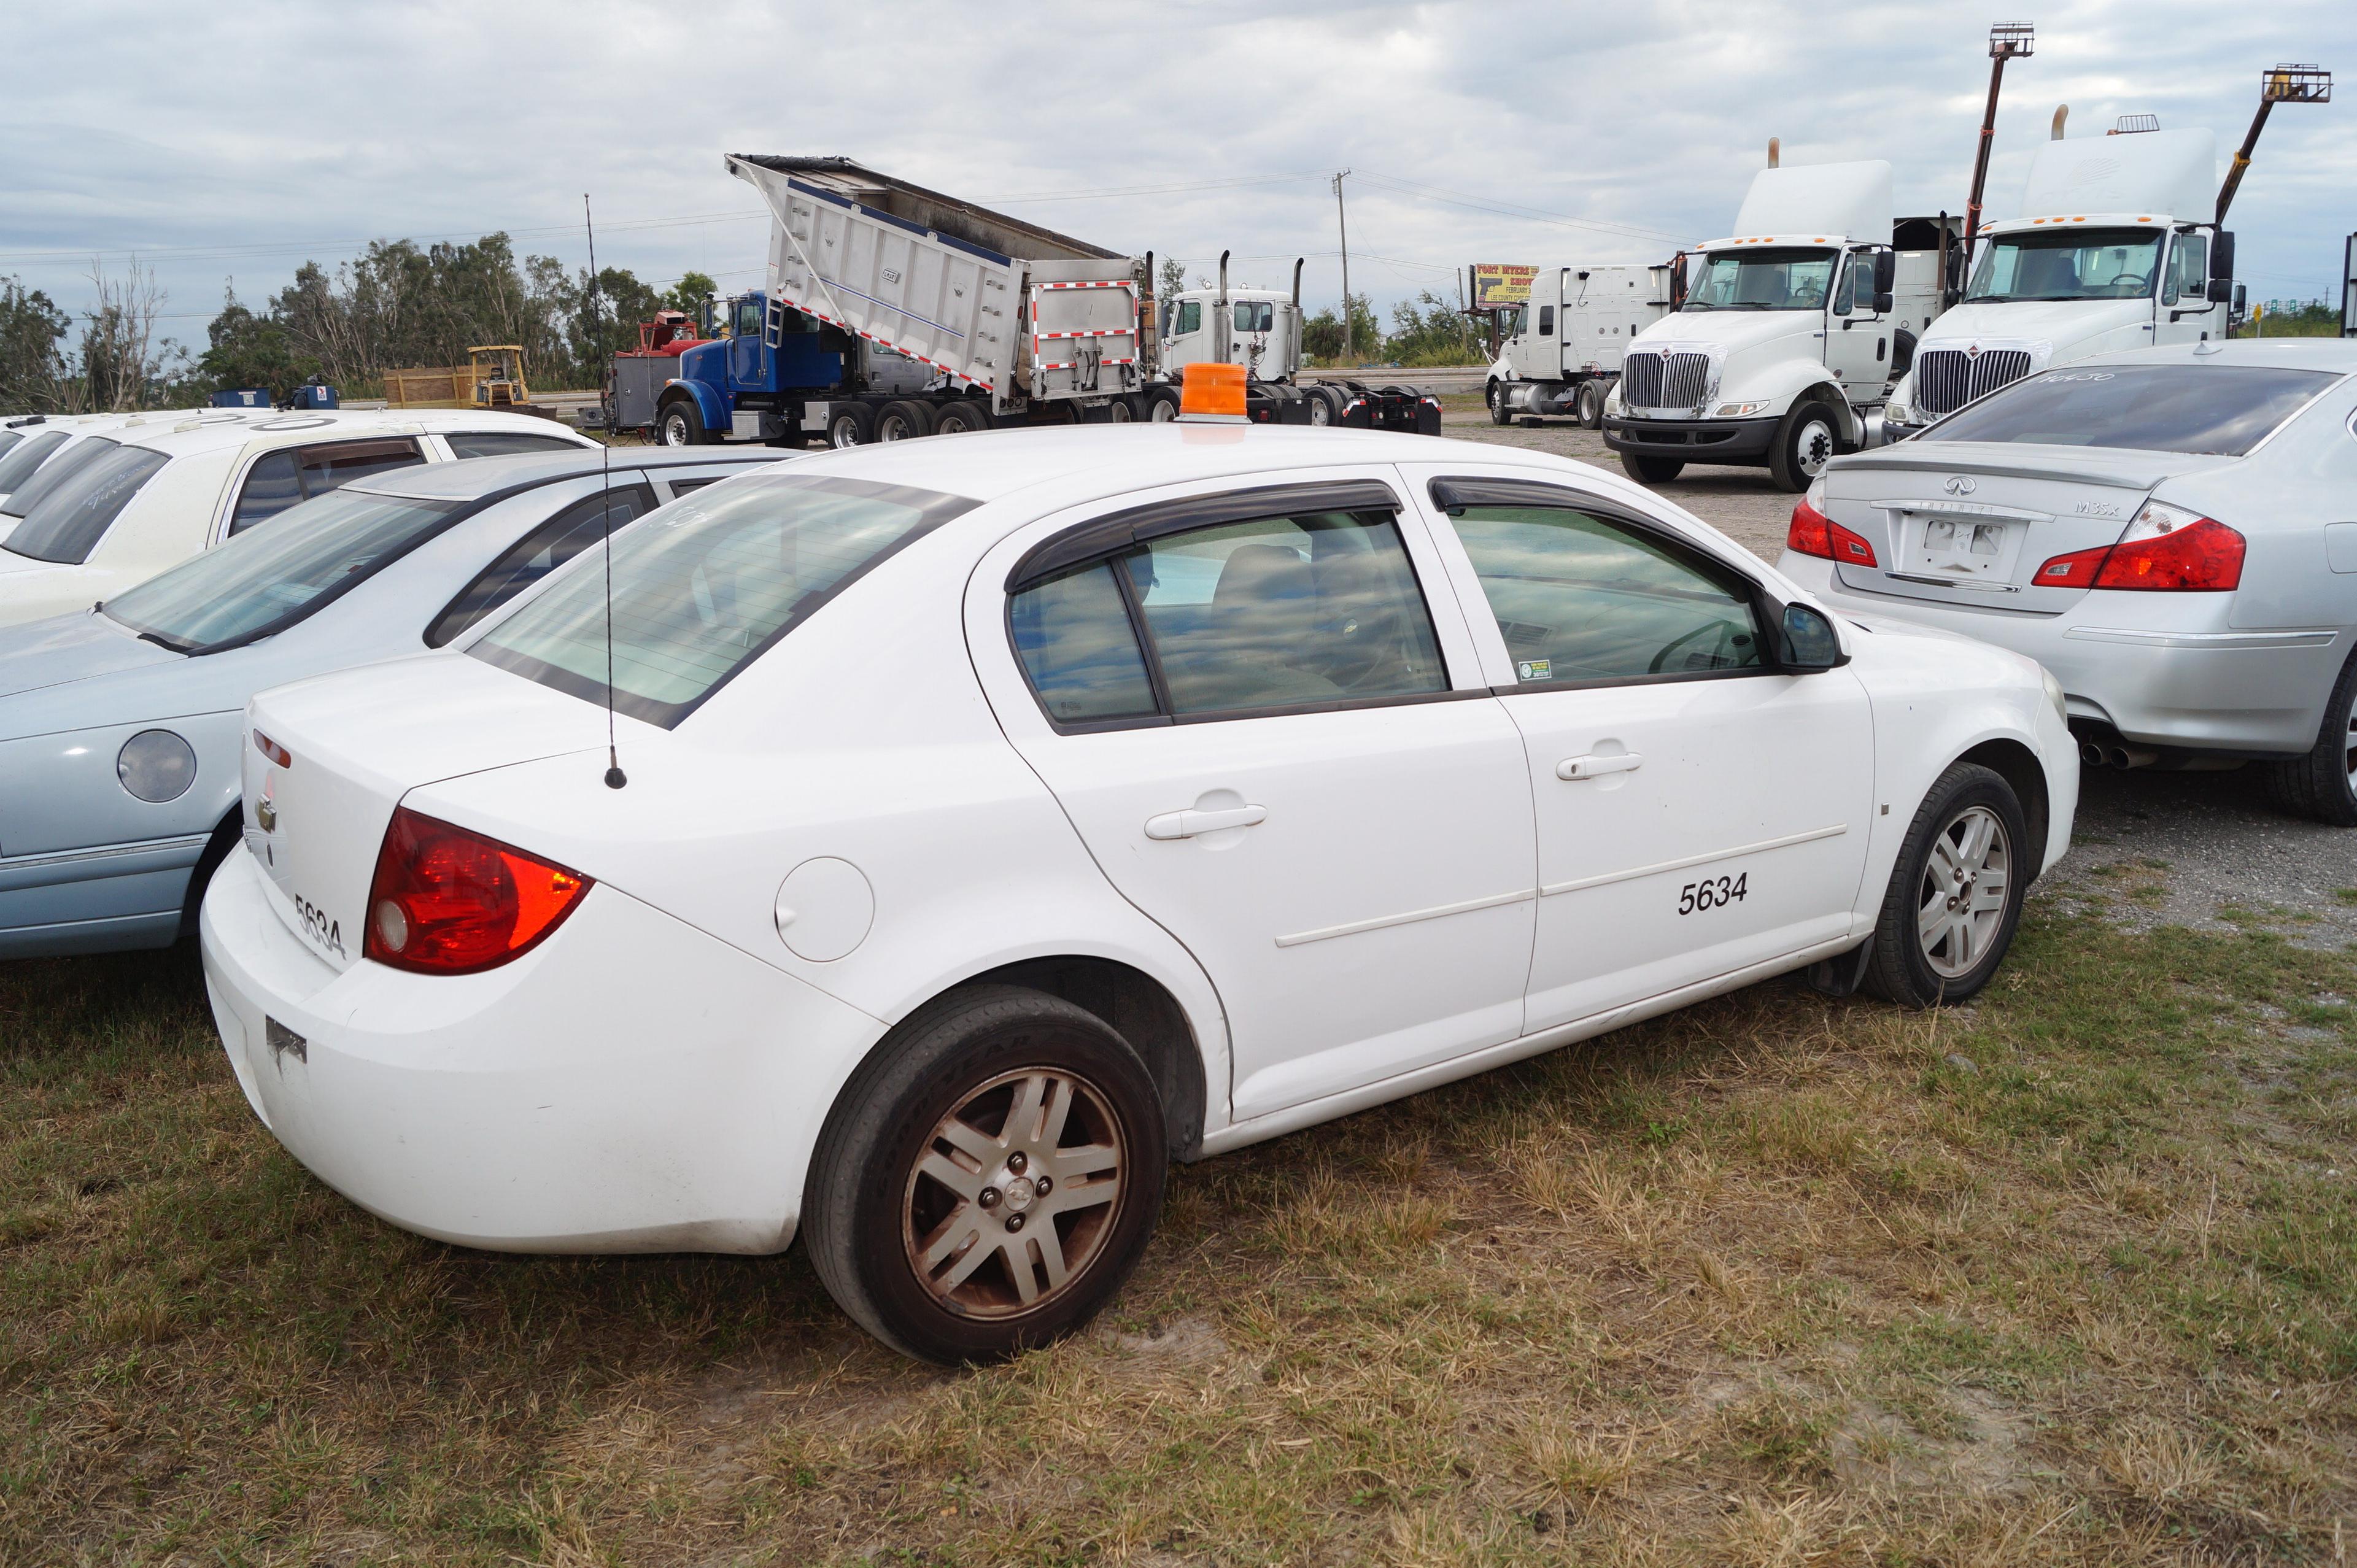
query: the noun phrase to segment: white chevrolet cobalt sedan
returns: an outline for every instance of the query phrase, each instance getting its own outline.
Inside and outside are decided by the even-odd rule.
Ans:
[[[379,1216],[435,1238],[499,1250],[780,1251],[798,1235],[846,1312],[903,1351],[951,1362],[999,1357],[1074,1328],[1118,1290],[1154,1227],[1167,1166],[1342,1115],[1790,971],[1917,1005],[1973,995],[2004,958],[2029,883],[2067,846],[2079,771],[2059,692],[2027,658],[1936,632],[1835,620],[1713,530],[1622,478],[1540,455],[1418,437],[1188,423],[986,435],[825,454],[718,483],[641,518],[596,550],[447,650],[264,692],[248,709],[244,848],[213,880],[201,918],[208,985],[231,1062],[258,1115],[311,1171]]]

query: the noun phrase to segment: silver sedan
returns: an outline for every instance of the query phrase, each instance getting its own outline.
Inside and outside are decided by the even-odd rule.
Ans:
[[[2259,763],[2280,807],[2329,823],[2357,827],[2357,341],[2284,339],[2176,346],[2084,360],[2012,383],[1900,445],[1837,458],[1795,508],[1781,570],[1838,608],[1955,630],[2034,657],[2061,681],[2086,762],[2118,768],[2202,768]]]

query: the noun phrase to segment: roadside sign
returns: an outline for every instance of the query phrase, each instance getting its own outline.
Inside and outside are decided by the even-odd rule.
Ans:
[[[1471,269],[1472,293],[1471,307],[1478,310],[1516,306],[1527,304],[1538,268],[1534,266],[1490,263],[1474,263]]]

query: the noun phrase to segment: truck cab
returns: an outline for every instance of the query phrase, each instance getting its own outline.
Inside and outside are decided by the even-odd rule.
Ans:
[[[1672,309],[1672,265],[1575,263],[1540,268],[1533,279],[1530,299],[1508,319],[1504,337],[1486,379],[1486,400],[1495,424],[1535,415],[1572,415],[1592,429],[1600,424],[1606,393],[1620,372],[1624,355],[1637,336]]]
[[[845,388],[847,360],[856,357],[856,340],[802,312],[780,306],[773,314],[766,293],[758,290],[712,302],[711,339],[685,349],[658,400],[656,428],[662,445],[691,445],[708,440],[776,440],[791,431],[790,403]]]
[[[1869,161],[1762,170],[1754,179],[1729,237],[1707,242],[1686,258],[1689,282],[1682,306],[1635,337],[1604,412],[1604,435],[1633,478],[1663,483],[1694,462],[1767,467],[1781,488],[1802,492],[1832,456],[1865,445],[1868,414],[1882,405],[1896,371],[1894,361],[1940,313],[1941,231],[1932,220],[1893,221],[1889,164]]]
[[[2214,137],[2209,130],[2147,130],[2045,143],[2033,159],[2019,215],[1982,225],[1964,299],[1926,333],[1885,410],[1885,435],[1896,440],[2014,381],[2097,353],[2226,337],[2232,292],[2233,239],[2212,224],[2217,188]]]
[[[1166,379],[1178,381],[1186,364],[1203,362],[1242,364],[1252,381],[1291,383],[1301,366],[1302,312],[1296,299],[1284,291],[1236,286],[1223,291],[1227,307],[1222,309],[1222,290],[1208,289],[1187,290],[1173,296],[1161,332],[1160,362]]]

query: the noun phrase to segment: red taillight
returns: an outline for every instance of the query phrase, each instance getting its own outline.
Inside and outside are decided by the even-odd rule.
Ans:
[[[2163,533],[2053,557],[2041,565],[2033,580],[2036,585],[2142,591],[2230,591],[2238,587],[2246,543],[2241,533],[2212,519],[2201,518]]]
[[[387,830],[370,888],[363,956],[393,967],[423,972],[464,974],[496,967],[527,951],[565,919],[592,880],[491,839],[405,809],[397,809]]]
[[[253,732],[255,747],[272,762],[282,768],[291,768],[291,754],[259,730]]]
[[[1788,530],[1787,547],[1796,553],[1845,564],[1873,566],[1879,564],[1872,544],[1862,536],[1835,522],[1803,499],[1795,504]]]

